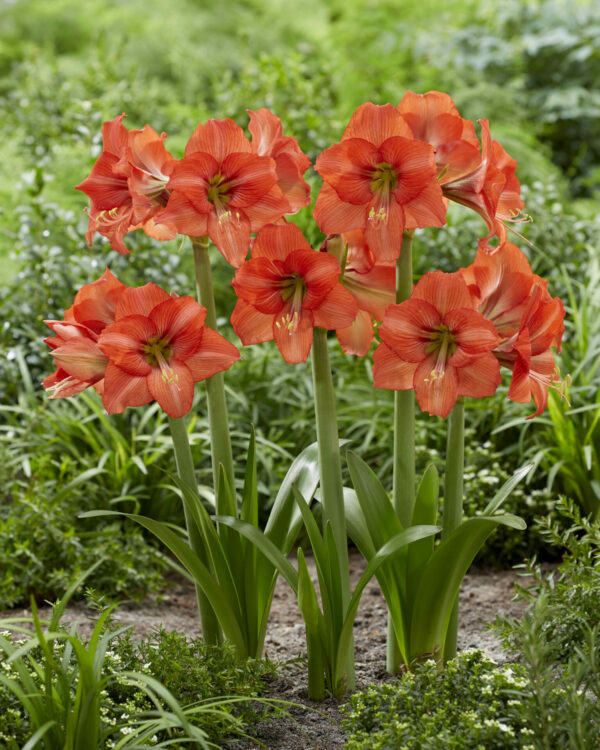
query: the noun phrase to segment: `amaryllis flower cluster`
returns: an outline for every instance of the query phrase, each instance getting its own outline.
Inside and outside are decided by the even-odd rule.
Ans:
[[[506,222],[517,220],[524,208],[514,161],[491,136],[488,120],[479,120],[480,139],[474,123],[462,117],[449,95],[434,91],[421,95],[408,91],[397,106],[366,103],[356,108],[340,140],[318,156],[315,167],[323,180],[313,215],[326,236],[319,253],[311,248],[299,228],[284,219],[310,203],[310,189],[303,176],[311,163],[294,138],[284,136],[280,119],[266,109],[249,112],[250,140],[231,118],[200,123],[188,141],[183,159],[174,159],[164,146],[164,138],[149,126],[128,132],[120,116],[103,125],[104,148],[89,177],[78,187],[91,197],[88,242],[97,230],[121,253],[127,253],[122,236],[136,227],[161,240],[177,236],[208,237],[237,271],[232,283],[238,299],[230,321],[245,346],[273,339],[288,363],[304,362],[311,350],[314,326],[335,330],[344,352],[366,357],[374,340],[377,322],[381,342],[374,353],[374,380],[377,387],[414,390],[423,410],[446,416],[459,396],[492,396],[500,382],[500,365],[513,372],[508,397],[521,402],[535,401],[537,415],[547,404],[548,388],[560,383],[550,346],[560,346],[564,313],[561,301],[550,296],[543,280],[533,274],[525,256],[507,238]],[[65,322],[49,321],[57,338],[48,340],[59,369],[45,382],[53,395],[71,395],[92,384],[102,394],[108,371],[110,384],[118,382],[114,366],[138,379],[130,398],[167,401],[165,362],[183,350],[168,344],[153,350],[152,379],[141,361],[117,353],[115,346],[139,347],[143,336],[152,338],[152,326],[138,321],[137,340],[114,315],[122,284],[109,277],[81,290]],[[410,299],[395,306],[396,267],[404,236],[418,228],[443,226],[450,199],[479,213],[488,227],[472,265],[452,275],[433,271],[418,282]],[[82,303],[102,296],[97,290],[110,287],[111,311],[103,298],[103,313],[92,327],[82,317]],[[177,414],[190,400],[190,379],[179,373],[180,403],[169,402],[170,411]],[[111,410],[122,408],[113,392],[104,399]],[[156,324],[145,304],[138,313]]]
[[[324,151],[317,159],[316,168],[325,181],[315,207],[315,219],[325,233],[342,233],[354,229],[364,230],[369,247],[380,261],[394,260],[399,255],[403,230],[443,226],[446,220],[447,201],[452,200],[476,210],[486,222],[489,235],[480,239],[480,245],[491,250],[490,239],[496,234],[499,250],[507,239],[504,221],[514,220],[524,208],[516,173],[516,163],[491,136],[487,120],[480,120],[482,139],[481,150],[473,123],[462,118],[449,96],[440,92],[429,92],[422,96],[408,91],[396,108],[391,105],[378,106],[368,103],[360,106],[353,115],[339,143]]]
[[[102,396],[104,407],[109,414],[122,412],[129,406],[140,406],[155,400],[167,414],[174,418],[182,417],[191,410],[194,384],[230,367],[240,357],[237,348],[215,331],[204,325],[206,310],[190,297],[175,297],[151,283],[139,288],[129,288],[117,280],[108,269],[98,280],[80,289],[71,308],[65,311],[65,321],[45,321],[57,336],[47,339],[58,369],[45,379],[43,384],[53,398],[75,395],[92,385]]]
[[[239,268],[232,283],[239,298],[231,318],[234,329],[244,345],[252,344],[274,339],[285,360],[291,364],[306,361],[312,346],[314,326],[330,329],[346,329],[357,317],[358,307],[353,295],[339,283],[341,268],[331,254],[317,252],[311,248],[299,228],[292,224],[265,227],[259,232],[253,245],[252,257]]]
[[[453,274],[445,274],[439,271],[428,273],[417,284],[410,299],[398,305],[391,305],[379,330],[381,342],[374,355],[374,386],[399,390],[414,389],[421,408],[431,414],[447,416],[459,396],[480,397],[493,395],[501,381],[500,364],[513,372],[507,398],[527,404],[533,398],[536,408],[534,416],[542,413],[547,404],[549,386],[559,389],[560,377],[550,347],[559,347],[564,329],[564,307],[560,299],[551,297],[543,280],[532,272],[525,255],[513,243],[505,243],[502,252],[491,255],[480,249],[472,265]]]
[[[173,239],[178,233],[196,237],[209,236],[219,250],[232,265],[239,266],[247,256],[251,237],[261,226],[276,221],[310,203],[309,187],[302,177],[311,163],[293,138],[283,136],[280,119],[265,109],[250,113],[251,142],[240,127],[230,119],[210,120],[198,126],[186,144],[184,159],[174,159],[164,146],[165,133],[159,136],[148,124],[141,130],[127,131],[122,122],[124,114],[103,125],[103,150],[90,175],[77,187],[91,198],[88,244],[96,231],[108,238],[113,248],[123,254],[128,253],[122,236],[140,227],[150,236],[160,240]]]

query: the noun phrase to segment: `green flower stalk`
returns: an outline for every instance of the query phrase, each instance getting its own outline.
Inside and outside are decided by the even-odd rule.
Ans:
[[[464,438],[464,397],[459,397],[448,418],[447,448],[444,487],[444,496],[442,529],[442,540],[446,539],[451,533],[461,525],[463,512]],[[444,647],[444,663],[456,657],[457,649],[458,615],[458,598],[452,610]]]
[[[394,391],[394,435],[393,458],[393,483],[392,498],[394,507],[402,526],[406,529],[411,525],[415,500],[415,444],[414,440],[415,426],[415,401],[414,390]],[[412,256],[412,246],[414,230],[408,230],[403,233],[401,249],[396,265],[396,303],[400,304],[411,296],[413,285]],[[403,660],[400,651],[390,615],[388,615],[387,638],[387,670],[391,673],[396,673]]]
[[[226,477],[230,488],[234,491],[235,485],[235,479],[227,407],[224,384],[224,377],[222,373],[218,373],[205,381],[206,386],[214,486],[216,495],[218,486],[219,464],[223,465]],[[208,237],[192,238],[198,301],[207,309],[206,325],[216,330],[217,326],[215,302],[210,261]]]
[[[197,486],[193,461],[185,422],[185,418],[174,419],[169,417],[169,421],[178,475],[182,481],[196,494]],[[209,644],[220,644],[222,640],[221,628],[215,613],[201,587],[196,582],[196,594],[203,638]],[[190,547],[204,564],[210,568],[210,564],[203,538],[197,526],[193,521],[187,503],[184,503],[185,518]]]

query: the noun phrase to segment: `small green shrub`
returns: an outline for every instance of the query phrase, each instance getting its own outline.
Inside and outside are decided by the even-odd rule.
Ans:
[[[521,594],[531,600],[531,609],[535,607],[536,596],[544,595],[544,615],[536,632],[536,638],[547,653],[547,658],[553,663],[565,664],[588,644],[589,631],[600,626],[600,524],[583,517],[580,510],[573,502],[563,498],[558,504],[556,516],[537,523],[542,540],[564,551],[563,561],[555,572],[544,576],[539,566],[534,563],[529,565],[529,572],[532,576],[529,588],[520,588]],[[503,633],[506,646],[515,649],[523,632],[520,622],[504,622]],[[600,649],[595,657],[600,659]]]
[[[348,737],[345,747],[349,750],[418,750],[422,748],[429,750],[509,750],[523,747],[530,733],[523,721],[510,715],[511,692],[524,688],[526,684],[522,667],[498,667],[480,651],[466,651],[453,660],[441,672],[434,661],[429,661],[404,674],[395,682],[376,687],[372,686],[355,694],[342,709],[346,716],[343,721]]]
[[[150,676],[165,686],[181,705],[187,705],[224,696],[237,700],[228,707],[223,707],[225,714],[201,714],[194,723],[216,741],[231,734],[233,715],[239,723],[240,728],[249,728],[272,713],[269,705],[255,700],[265,693],[268,681],[276,676],[277,666],[268,659],[248,659],[241,662],[230,643],[214,646],[205,644],[201,638],[189,639],[182,633],[162,628],[136,645],[130,630],[117,641],[111,655],[112,668],[116,674],[121,671],[133,671]],[[124,704],[140,711],[152,708],[146,695],[116,680],[108,688],[108,698],[118,711]]]
[[[160,588],[167,565],[164,557],[151,542],[147,541],[139,529],[119,521],[78,520],[78,515],[84,510],[98,508],[97,499],[86,490],[78,462],[67,455],[60,461],[50,454],[38,453],[29,476],[14,467],[14,456],[4,444],[0,444],[5,462],[13,466],[9,481],[4,485],[0,505],[0,569],[3,573],[0,582],[0,609],[27,602],[31,593],[38,599],[55,599],[79,573],[98,561],[103,560],[95,573],[94,588],[110,597],[130,597]]]
[[[207,750],[214,740],[244,733],[257,720],[265,718],[268,703],[257,698],[265,690],[265,681],[275,674],[275,664],[266,661],[239,662],[230,646],[206,646],[198,640],[189,643],[184,635],[162,631],[137,646],[132,639],[131,632],[110,627],[110,610],[103,610],[96,621],[91,638],[86,642],[64,627],[61,622],[68,600],[86,576],[92,572],[90,568],[55,606],[50,622],[41,621],[33,603],[33,618],[0,620],[0,750],[17,750],[34,737],[50,748],[78,746],[102,749],[114,748],[161,747],[186,748],[192,738],[198,747]],[[29,629],[34,624],[35,634]]]

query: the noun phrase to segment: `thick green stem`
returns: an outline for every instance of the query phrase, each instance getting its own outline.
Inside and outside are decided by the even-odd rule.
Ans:
[[[395,391],[394,416],[393,504],[404,529],[411,525],[415,499],[415,461],[414,428],[415,420],[414,391],[412,390]],[[412,291],[412,233],[406,232],[403,237],[400,255],[397,261],[396,274],[396,303],[399,304],[410,298]]]
[[[178,474],[181,480],[193,490],[197,490],[194,466],[186,426],[184,418],[173,419],[169,417],[169,421]],[[196,593],[203,637],[208,644],[218,644],[222,642],[221,628],[215,613],[200,586],[196,583]],[[210,566],[202,537],[184,502],[184,510],[189,542],[191,548],[205,565]]]
[[[350,599],[349,564],[348,559],[347,538],[340,456],[334,391],[327,340],[327,330],[316,327],[314,331],[312,351],[312,363],[321,491],[324,534],[326,522],[330,521],[337,550],[342,593],[341,607],[345,615]],[[355,685],[353,650],[351,646],[347,664],[347,686],[350,691]]]
[[[415,499],[415,448],[414,439],[415,419],[414,390],[394,391],[394,435],[393,458],[393,486],[392,497],[395,510],[404,528],[411,526]],[[396,303],[400,304],[411,296],[413,287],[412,274],[412,249],[413,231],[406,231],[403,235],[401,249],[396,266]],[[390,617],[388,614],[387,645],[387,670],[391,673],[397,672],[402,658]]]
[[[216,495],[218,485],[219,465],[222,464],[231,490],[235,493],[235,484],[233,460],[229,428],[228,413],[225,393],[223,373],[218,373],[205,381],[206,386],[213,474],[213,481]],[[196,281],[198,300],[207,310],[206,324],[216,330],[217,326],[216,313],[209,250],[208,237],[192,238],[194,254]],[[228,509],[216,509],[220,512],[228,513]]]
[[[442,539],[444,539],[456,529],[462,522],[464,459],[464,397],[459,397],[448,418],[447,447],[444,486],[444,496],[442,530]],[[458,598],[453,609],[446,637],[444,648],[444,662],[455,657],[457,652],[458,614]]]

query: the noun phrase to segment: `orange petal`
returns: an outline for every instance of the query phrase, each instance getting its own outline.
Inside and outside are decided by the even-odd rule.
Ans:
[[[289,202],[282,192],[278,185],[274,185],[269,192],[265,194],[255,203],[244,208],[244,212],[250,222],[252,232],[256,232],[266,225],[278,221],[291,210]]]
[[[354,298],[342,285],[338,283],[332,289],[318,307],[312,310],[314,318],[314,325],[322,327],[330,330],[347,327],[354,321],[358,313],[358,307]]]
[[[383,324],[379,328],[379,334],[382,341],[404,360],[414,362],[420,362],[427,354],[427,349],[430,343],[429,333],[437,328],[441,322],[441,317],[438,311],[429,302],[413,297],[400,304],[392,304],[387,308]]]
[[[140,315],[148,317],[153,309],[163,301],[170,299],[170,295],[162,289],[150,282],[143,286],[127,288],[120,297],[115,312],[115,320],[119,320],[127,316],[136,315]]]
[[[229,369],[240,357],[240,353],[236,347],[211,328],[204,327],[200,348],[191,356],[187,358],[185,363],[191,372],[194,382],[198,382],[206,379],[219,372]]]
[[[174,419],[182,417],[189,413],[192,407],[194,390],[194,382],[191,372],[185,363],[170,358],[167,367],[161,368],[156,366],[152,368],[146,380],[149,391],[167,415]]]
[[[215,245],[229,263],[237,268],[241,266],[247,256],[250,244],[250,223],[244,212],[240,209],[224,209],[218,213],[214,211],[208,216],[208,234]]]
[[[359,310],[354,322],[349,326],[345,328],[337,328],[336,333],[343,351],[347,354],[352,354],[361,357],[365,356],[369,351],[374,335],[372,318],[371,314],[363,310]]]
[[[150,320],[155,324],[160,338],[167,340],[172,351],[172,356],[179,360],[184,360],[197,350],[202,339],[206,314],[206,309],[191,297],[185,295],[184,297],[170,298],[153,308],[149,316]]]
[[[488,353],[478,357],[474,358],[468,366],[457,369],[458,381],[458,389],[459,395],[477,398],[493,396],[501,382],[500,366],[498,361],[492,353]]]
[[[131,315],[108,326],[99,337],[98,346],[111,361],[111,362],[130,375],[139,376],[146,376],[152,368],[144,356],[144,347],[147,341],[157,335],[157,330],[154,324],[146,317],[139,315]]]
[[[334,189],[328,183],[324,183],[317,198],[313,214],[318,225],[325,234],[335,233],[339,234],[354,229],[366,227],[368,206],[350,204],[342,201]]]
[[[147,386],[146,377],[132,376],[110,362],[107,367],[104,382],[103,404],[108,414],[121,413],[129,406],[140,406],[150,402],[153,398]]]
[[[396,108],[389,104],[381,106],[368,102],[358,107],[353,114],[341,140],[352,138],[363,138],[378,147],[389,137],[398,136],[412,138],[411,130]]]
[[[259,156],[255,154],[235,153],[226,157],[221,167],[221,174],[229,186],[229,193],[230,199],[226,207],[230,208],[251,206],[261,200],[277,182],[277,177],[274,160],[267,156]]]
[[[260,155],[270,155],[274,146],[283,136],[283,131],[280,118],[275,115],[266,108],[262,108],[257,111],[247,110],[250,119],[248,127],[252,137],[251,145],[254,152]]]
[[[205,123],[198,125],[188,142],[185,149],[185,156],[198,152],[202,152],[212,155],[220,164],[229,153],[244,152],[249,153],[253,150],[241,127],[229,118],[223,119],[210,119]]]
[[[248,304],[239,298],[231,316],[231,323],[236,334],[241,340],[243,345],[252,345],[274,339],[273,327],[274,315],[262,313],[252,306]]]
[[[254,241],[252,248],[252,258],[264,257],[274,260],[279,260],[284,261],[289,254],[295,250],[300,249],[310,250],[312,249],[298,226],[292,223],[280,225],[268,225],[263,227],[258,233]]]
[[[281,353],[285,361],[291,364],[295,363],[306,362],[311,349],[313,337],[313,316],[311,311],[306,311],[302,310],[295,326],[283,321],[276,319],[273,326],[274,338]]]
[[[403,360],[391,349],[382,341],[375,350],[373,357],[373,367],[374,387],[396,390],[408,390],[413,388],[414,376],[417,367],[417,363],[407,362]]]
[[[440,271],[434,271],[426,274],[420,279],[413,291],[413,298],[427,300],[443,317],[449,310],[473,307],[472,297],[466,284],[461,274],[457,272],[453,273],[444,273]]]
[[[168,227],[168,232],[174,228],[178,233],[196,237],[206,236],[208,233],[208,220],[209,212],[205,213],[199,213],[189,199],[182,193],[176,190],[171,193],[166,207],[158,213],[154,218],[155,224],[159,227],[164,225]],[[213,211],[214,207],[210,204],[210,211]]]
[[[429,357],[417,366],[414,377],[416,398],[421,410],[427,412],[431,415],[436,415],[444,417],[448,416],[458,397],[458,380],[455,368],[450,365],[446,366],[442,374],[434,373],[435,362],[433,357]]]

